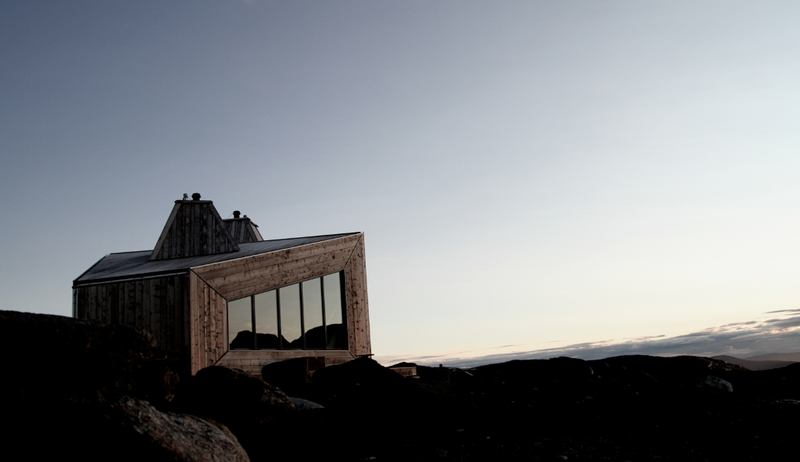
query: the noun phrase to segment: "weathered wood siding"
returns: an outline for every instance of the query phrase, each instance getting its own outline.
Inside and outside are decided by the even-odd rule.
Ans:
[[[185,201],[181,200],[176,202],[171,214],[149,260],[157,260],[232,252],[239,249],[226,227],[211,201]]]
[[[191,319],[192,373],[215,363],[233,364],[237,361],[246,361],[240,365],[255,366],[254,360],[262,365],[275,360],[301,356],[329,356],[333,358],[352,357],[371,353],[363,232],[354,235],[250,257],[198,267],[191,268]],[[345,280],[344,288],[345,294],[349,352],[340,350],[278,350],[227,351],[227,301],[241,298],[344,270]]]
[[[235,218],[223,220],[226,227],[233,239],[237,244],[241,243],[256,242],[263,240],[255,225],[253,224],[249,218]]]
[[[343,270],[353,252],[355,246],[363,234],[358,234],[350,236],[239,259],[193,268],[193,271],[229,301]]]
[[[221,295],[192,271],[189,276],[190,296],[190,323],[189,330],[191,350],[191,368],[193,373],[201,369],[215,364],[218,360],[227,350],[227,302]]]
[[[80,286],[75,289],[74,304],[75,316],[79,319],[90,319],[108,323],[132,325],[149,332],[154,336],[159,348],[169,353],[185,355],[189,353],[189,316],[190,312],[188,275],[175,275],[163,277],[123,281],[84,286]]]
[[[354,248],[348,263],[344,269],[345,275],[345,291],[347,304],[346,308],[348,329],[348,339],[350,351],[357,356],[371,354],[371,349],[366,271],[365,247],[362,233],[358,242]]]

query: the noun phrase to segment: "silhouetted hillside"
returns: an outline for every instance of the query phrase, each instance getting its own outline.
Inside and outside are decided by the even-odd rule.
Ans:
[[[722,355],[711,357],[714,359],[725,361],[732,364],[738,364],[750,370],[755,371],[774,369],[788,366],[795,363],[797,361],[775,360],[761,359],[763,360],[743,359],[726,355]],[[774,355],[764,355],[762,357],[771,357]]]
[[[800,353],[795,352],[793,353],[771,353],[751,356],[744,359],[751,360],[774,360],[781,361],[800,362]]]

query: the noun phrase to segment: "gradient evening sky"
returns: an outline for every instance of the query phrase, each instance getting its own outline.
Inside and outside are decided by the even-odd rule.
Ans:
[[[506,345],[525,350],[652,336],[676,336],[760,318],[768,312],[795,313],[800,304],[800,2],[794,1],[401,1],[196,1],[126,1],[5,1],[0,4],[0,196],[2,222],[0,306],[4,309],[71,315],[71,282],[106,253],[153,248],[176,198],[195,192],[214,202],[224,219],[236,208],[254,219],[266,239],[355,231],[365,231],[373,350],[380,359],[471,352],[475,355]]]

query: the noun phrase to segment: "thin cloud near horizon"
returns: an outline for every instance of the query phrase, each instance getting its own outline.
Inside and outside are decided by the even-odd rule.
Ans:
[[[440,355],[430,355],[402,358],[398,356],[377,357],[379,361],[387,364],[403,361],[416,363],[422,365],[441,364],[450,367],[470,367],[513,360],[536,359],[546,359],[563,356],[589,360],[626,355],[674,356],[681,355],[711,356],[722,355],[731,355],[743,357],[776,352],[800,352],[797,341],[797,330],[800,326],[800,309],[767,311],[768,318],[731,323],[694,332],[670,337],[664,335],[640,337],[623,340],[611,340],[573,344],[562,347],[478,356],[471,356],[465,351]],[[489,351],[500,347],[495,347],[483,351]],[[776,318],[775,314],[784,314]]]

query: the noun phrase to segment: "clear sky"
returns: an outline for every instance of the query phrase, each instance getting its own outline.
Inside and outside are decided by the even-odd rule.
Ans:
[[[72,281],[106,253],[153,248],[175,200],[193,191],[214,202],[224,219],[236,208],[255,220],[266,239],[355,231],[365,231],[373,350],[379,358],[482,355],[492,351],[522,351],[655,336],[679,336],[800,308],[800,1],[356,1],[80,2],[8,0],[0,3],[0,226],[0,308],[70,315]],[[795,332],[797,321],[781,332]]]

